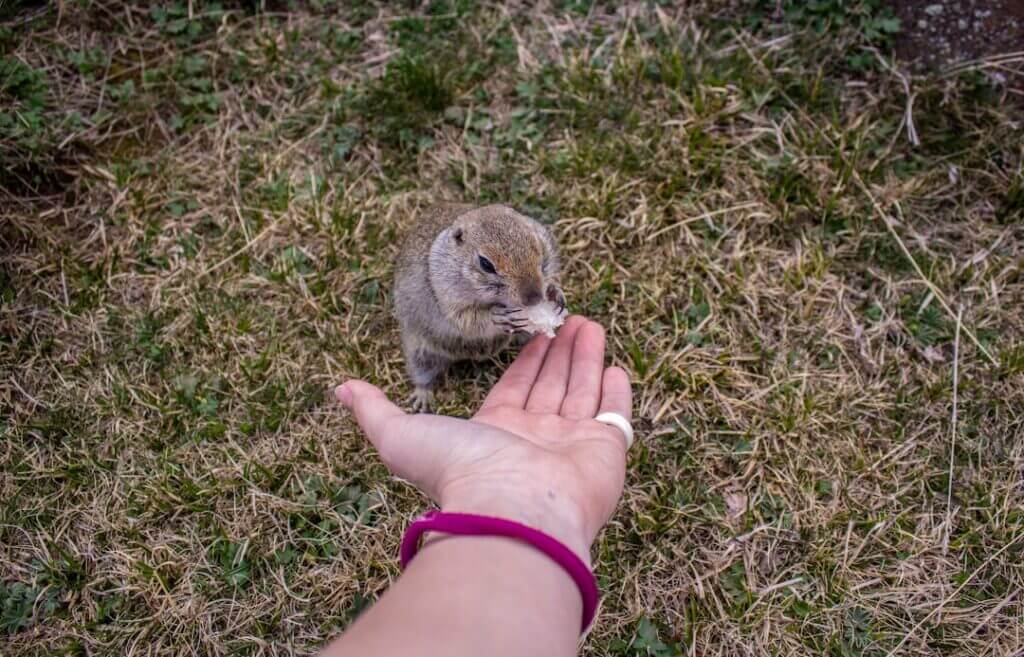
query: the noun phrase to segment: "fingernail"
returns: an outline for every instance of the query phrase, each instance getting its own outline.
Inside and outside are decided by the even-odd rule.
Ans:
[[[334,393],[337,400],[347,407],[351,407],[353,395],[351,390],[347,386],[346,384],[341,384],[335,388]]]

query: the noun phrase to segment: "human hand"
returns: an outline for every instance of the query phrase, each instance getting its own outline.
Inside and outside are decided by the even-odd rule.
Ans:
[[[355,413],[356,419],[392,473],[417,485],[445,511],[484,514],[518,521],[556,537],[589,563],[589,546],[614,510],[622,491],[625,472],[626,443],[618,428],[592,420],[600,412],[613,412],[631,418],[631,392],[628,376],[620,367],[603,368],[605,341],[603,327],[576,315],[567,320],[553,340],[540,335],[531,340],[496,384],[477,413],[469,420],[434,415],[406,414],[374,386],[355,379],[335,389],[336,398]]]

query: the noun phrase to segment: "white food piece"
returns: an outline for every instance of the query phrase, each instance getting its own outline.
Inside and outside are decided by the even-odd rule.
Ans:
[[[551,302],[544,302],[524,309],[523,315],[527,322],[524,330],[531,334],[544,334],[550,337],[555,337],[555,329],[563,324],[567,313],[564,308],[560,310]]]

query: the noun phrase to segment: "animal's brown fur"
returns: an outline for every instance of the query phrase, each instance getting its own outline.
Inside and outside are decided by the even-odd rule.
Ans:
[[[516,326],[510,313],[546,299],[564,304],[564,298],[558,285],[558,259],[554,241],[542,225],[506,206],[492,205],[479,208],[463,204],[442,204],[424,211],[415,221],[403,243],[396,273],[395,292],[395,311],[402,328],[404,350],[408,372],[416,388],[414,403],[417,407],[428,407],[437,380],[454,360],[487,358],[510,343],[510,333]],[[481,255],[494,265],[496,275],[484,272],[478,262]]]

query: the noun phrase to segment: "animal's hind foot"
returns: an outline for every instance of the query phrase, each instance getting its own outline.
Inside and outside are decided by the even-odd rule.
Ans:
[[[408,402],[414,413],[429,413],[433,411],[435,407],[435,399],[433,391],[423,388],[416,388],[409,398]]]

